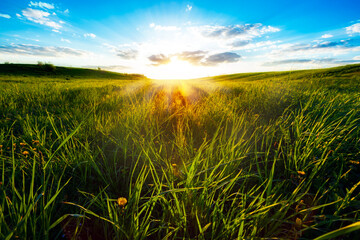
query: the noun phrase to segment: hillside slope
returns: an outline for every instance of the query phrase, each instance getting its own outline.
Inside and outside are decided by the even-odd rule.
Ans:
[[[360,64],[353,64],[351,65],[342,66],[338,67],[320,69],[302,70],[290,71],[268,72],[242,73],[237,74],[221,75],[207,78],[203,78],[207,80],[220,81],[246,81],[269,80],[295,80],[316,79],[320,79],[334,77],[341,77],[350,78],[358,76],[360,77]]]
[[[0,64],[0,76],[27,77],[44,77],[49,78],[86,79],[120,79],[137,80],[146,79],[145,75],[135,74],[131,74],[111,72],[102,70],[87,69],[83,68],[61,67],[56,66],[49,64],[42,65],[28,64]]]

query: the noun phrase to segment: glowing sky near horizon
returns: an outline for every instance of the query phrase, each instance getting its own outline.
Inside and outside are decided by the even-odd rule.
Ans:
[[[360,2],[347,0],[341,1],[326,0],[284,1],[170,1],[73,1],[67,0],[47,1],[0,0],[0,62],[26,63],[49,62],[56,65],[95,68],[99,67],[113,71],[144,74],[149,77],[162,79],[173,78],[192,78],[242,72],[288,70],[329,67],[360,62]]]

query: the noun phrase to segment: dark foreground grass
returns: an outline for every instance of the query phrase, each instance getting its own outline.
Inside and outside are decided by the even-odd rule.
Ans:
[[[259,80],[250,74],[226,76],[189,82],[177,82],[171,85],[145,80],[133,80],[69,79],[24,77],[3,75],[0,82],[0,167],[1,171],[0,198],[0,238],[5,239],[249,239],[257,238],[306,239],[333,239],[339,236],[343,239],[354,239],[359,235],[360,183],[360,91],[359,64],[335,69],[265,74]]]

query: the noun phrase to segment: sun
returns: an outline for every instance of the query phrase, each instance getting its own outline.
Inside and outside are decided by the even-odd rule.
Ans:
[[[152,72],[148,74],[149,77],[153,79],[165,80],[186,79],[190,79],[202,77],[206,76],[206,73],[205,73],[203,68],[199,66],[195,66],[188,62],[180,60],[175,56],[173,56],[169,64],[158,66],[153,68]]]

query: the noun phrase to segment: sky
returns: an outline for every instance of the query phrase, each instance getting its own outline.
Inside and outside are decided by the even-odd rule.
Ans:
[[[355,63],[360,63],[360,0],[324,0],[282,1],[278,0],[246,1],[153,1],[139,0],[135,1],[55,0],[34,1],[20,0],[0,0],[0,62],[21,63],[35,63],[39,61],[62,66],[97,68],[120,72],[144,74],[150,78],[167,79],[193,78],[225,74],[248,72],[292,70],[330,67]]]

